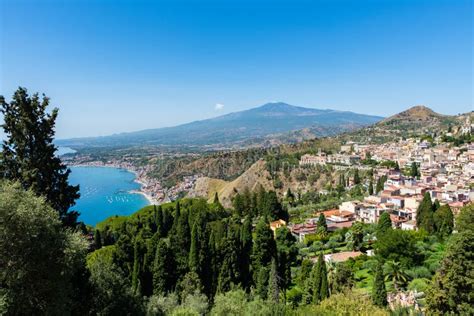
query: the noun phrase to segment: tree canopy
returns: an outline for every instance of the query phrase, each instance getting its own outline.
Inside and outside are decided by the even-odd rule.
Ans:
[[[0,177],[11,180],[18,181],[24,189],[30,189],[38,195],[44,196],[50,205],[58,212],[63,223],[71,226],[75,224],[78,216],[77,212],[68,210],[75,204],[75,200],[79,198],[79,187],[70,185],[68,181],[70,171],[56,155],[57,148],[53,143],[55,122],[58,115],[58,108],[53,109],[50,113],[46,112],[49,105],[49,98],[45,96],[41,99],[37,93],[29,96],[26,89],[20,87],[14,94],[10,103],[6,102],[4,97],[0,96],[1,112],[4,116],[3,130],[6,138],[3,142],[3,151],[0,157]]]

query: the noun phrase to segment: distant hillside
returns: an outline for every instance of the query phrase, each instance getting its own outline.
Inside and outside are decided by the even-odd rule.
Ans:
[[[417,105],[407,110],[384,119],[375,124],[353,132],[348,133],[342,137],[358,142],[384,142],[394,140],[403,137],[409,137],[415,135],[435,134],[448,129],[450,126],[454,127],[462,124],[464,115],[452,116],[439,114],[427,107],[422,105]]]
[[[376,124],[379,125],[390,125],[394,126],[399,125],[413,124],[417,124],[422,125],[432,123],[440,123],[446,120],[449,120],[449,116],[439,114],[427,107],[422,105],[417,105],[407,110],[387,118]]]
[[[271,144],[274,139],[282,141],[288,140],[289,132],[308,129],[313,136],[325,136],[334,135],[372,124],[381,120],[381,117],[361,114],[345,111],[325,110],[295,106],[284,103],[269,103],[262,106],[248,110],[229,114],[210,119],[192,122],[174,127],[145,130],[131,133],[125,133],[102,137],[82,138],[57,141],[58,145],[76,148],[85,147],[135,146],[163,145],[168,146],[181,145],[185,146],[194,145],[202,146],[207,145],[240,145],[245,146],[254,143],[261,144],[267,142]]]

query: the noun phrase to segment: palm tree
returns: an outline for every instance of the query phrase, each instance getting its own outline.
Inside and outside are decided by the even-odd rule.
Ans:
[[[386,281],[391,280],[396,291],[398,292],[399,288],[404,286],[408,281],[408,277],[403,268],[400,262],[396,262],[392,260],[386,263],[387,274],[386,275]]]

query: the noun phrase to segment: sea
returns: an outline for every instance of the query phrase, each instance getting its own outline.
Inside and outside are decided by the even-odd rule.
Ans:
[[[70,167],[71,173],[69,179],[70,184],[76,185],[80,184],[80,191],[81,197],[76,201],[76,205],[70,208],[80,213],[79,220],[88,225],[94,226],[98,223],[111,216],[118,215],[129,215],[137,211],[143,207],[149,205],[149,201],[142,194],[130,192],[140,189],[140,185],[135,181],[135,174],[124,169],[105,167],[74,166]]]

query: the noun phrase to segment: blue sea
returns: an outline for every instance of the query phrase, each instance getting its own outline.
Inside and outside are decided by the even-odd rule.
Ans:
[[[131,190],[138,190],[141,186],[134,181],[135,175],[127,170],[115,168],[103,167],[71,167],[71,174],[69,180],[71,184],[75,185],[79,184],[81,197],[76,201],[76,205],[70,209],[80,211],[79,220],[89,225],[95,226],[95,224],[113,215],[130,215],[150,203],[142,194],[130,193]]]

